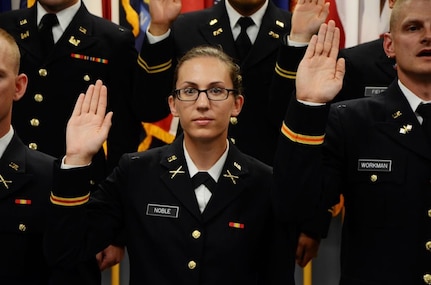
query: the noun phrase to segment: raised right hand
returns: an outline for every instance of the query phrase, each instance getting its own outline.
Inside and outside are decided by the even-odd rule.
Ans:
[[[149,3],[149,8],[151,20],[149,27],[149,31],[152,35],[157,36],[161,35],[167,32],[171,25],[176,19],[180,13],[182,5],[181,0],[150,0]]]
[[[97,153],[108,136],[108,133],[111,126],[112,112],[105,114],[107,105],[107,88],[103,84],[101,80],[97,80],[96,84],[89,86],[85,95],[81,93],[77,100],[72,114],[68,122],[66,132],[66,154],[65,163],[71,165],[86,165],[90,163],[93,155]]]
[[[323,23],[320,28],[318,34],[313,36],[311,40],[304,56],[298,67],[296,79],[296,96],[298,100],[316,103],[326,103],[332,100],[342,88],[343,79],[345,72],[345,63],[343,58],[338,59],[339,43],[340,33],[339,29],[335,27],[335,22],[331,20],[328,24]]]

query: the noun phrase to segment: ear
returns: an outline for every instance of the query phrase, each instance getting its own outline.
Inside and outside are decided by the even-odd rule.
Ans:
[[[233,116],[235,117],[239,115],[242,109],[242,107],[244,103],[244,97],[241,95],[239,95],[233,98],[235,99],[234,103],[234,109],[232,111],[231,116]]]
[[[390,58],[395,58],[395,50],[391,33],[385,33],[384,36],[383,48],[384,48],[386,55]]]
[[[28,80],[27,76],[23,73],[22,73],[18,75],[17,74],[15,81],[15,94],[13,100],[16,101],[20,100],[21,98],[25,93],[28,81]]]
[[[179,116],[177,111],[176,108],[175,103],[175,99],[171,94],[168,98],[168,102],[170,109],[171,113],[174,117],[178,117]]]

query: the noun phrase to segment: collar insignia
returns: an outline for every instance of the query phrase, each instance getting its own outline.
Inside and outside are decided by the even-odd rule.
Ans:
[[[25,38],[29,37],[29,31],[28,30],[26,31],[25,32],[20,34],[21,40],[25,39]]]
[[[223,174],[224,177],[229,178],[230,178],[233,184],[236,184],[236,179],[240,178],[239,177],[231,174],[231,173],[228,169],[226,174]]]
[[[73,37],[72,35],[69,39],[69,43],[70,43],[75,46],[78,46],[80,44],[80,40],[75,39],[74,35]]]
[[[172,174],[171,179],[172,179],[178,174],[183,174],[186,172],[181,170],[182,168],[182,166],[181,166],[176,170],[172,170],[168,172],[171,174]]]
[[[84,34],[87,34],[87,29],[81,26],[80,25],[79,30],[80,32]]]
[[[11,162],[9,163],[9,167],[15,170],[16,171],[18,171],[19,167],[19,165],[15,164],[17,163]]]
[[[276,33],[272,31],[271,31],[267,34],[270,34],[268,35],[274,38],[277,39],[280,37],[279,34]]]
[[[392,114],[393,119],[395,119],[401,116],[402,115],[401,111],[396,111],[396,112]]]
[[[223,31],[223,30],[224,29],[220,28],[217,30],[213,31],[213,36],[217,36],[221,34]]]
[[[284,28],[285,25],[282,21],[276,20],[276,25],[282,28]]]
[[[400,127],[399,133],[402,134],[408,134],[412,129],[412,125],[408,124],[409,125],[406,125],[401,128]]]
[[[8,183],[9,184],[13,183],[12,182],[11,180],[5,180],[1,174],[0,177],[0,183],[4,185],[3,186],[7,189],[9,189]]]
[[[216,24],[217,22],[218,24],[218,20],[216,19],[212,19],[209,23],[210,26],[212,26]]]
[[[174,155],[171,156],[167,158],[169,159],[167,159],[169,163],[170,162],[177,160],[177,157]]]

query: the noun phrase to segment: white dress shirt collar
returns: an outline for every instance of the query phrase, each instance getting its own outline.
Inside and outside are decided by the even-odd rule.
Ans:
[[[53,28],[53,32],[54,42],[57,42],[68,26],[79,9],[81,5],[81,0],[78,0],[78,2],[67,8],[61,11],[56,13],[59,23],[60,24],[54,27]],[[41,6],[39,2],[37,2],[37,25],[39,26],[41,20],[44,15],[48,12]]]
[[[417,107],[422,103],[431,103],[431,102],[423,100],[416,95],[410,90],[399,80],[398,79],[398,84],[400,88],[410,105],[413,111],[416,111]]]
[[[229,144],[227,141],[227,147],[225,151],[215,164],[209,169],[207,170],[199,170],[193,162],[188,152],[184,143],[183,141],[183,145],[185,158],[189,172],[191,178],[192,177],[198,172],[201,171],[207,171],[216,182],[217,182],[221,174],[222,170],[223,167],[227,158],[227,156],[229,149]]]
[[[8,132],[4,136],[0,138],[0,159],[1,159],[7,147],[11,141],[14,134],[14,131],[12,126],[11,126]]]
[[[269,4],[269,0],[266,0],[264,4],[260,9],[250,16],[252,19],[255,25],[250,26],[247,30],[247,33],[252,43],[256,40],[262,21],[264,15]],[[235,40],[240,32],[240,27],[237,22],[242,15],[237,12],[231,5],[228,0],[225,1],[227,13],[229,18],[232,32]]]

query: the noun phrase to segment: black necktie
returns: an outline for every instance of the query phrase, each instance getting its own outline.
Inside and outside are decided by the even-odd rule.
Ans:
[[[52,49],[54,45],[54,41],[52,31],[52,27],[53,27],[59,24],[56,14],[54,14],[48,13],[43,16],[40,23],[39,27],[39,31],[41,40],[41,48],[42,52],[45,56],[49,54]]]
[[[212,177],[210,176],[208,172],[197,172],[192,178],[192,179],[195,189],[201,185],[205,185],[212,193],[214,189],[215,190],[216,183]]]
[[[420,115],[422,116],[423,120],[422,127],[424,130],[427,136],[429,141],[431,142],[431,103],[423,104],[422,102],[417,108],[416,112]]]
[[[248,27],[254,24],[253,20],[249,17],[241,17],[238,21],[238,23],[241,27],[241,31],[238,37],[235,42],[240,61],[242,62],[247,55],[252,45],[250,38],[248,36],[247,32],[246,32]]]

